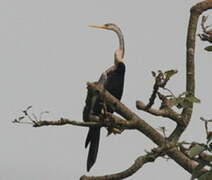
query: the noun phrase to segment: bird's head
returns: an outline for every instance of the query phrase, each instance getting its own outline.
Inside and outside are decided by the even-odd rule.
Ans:
[[[119,47],[115,52],[115,64],[117,64],[117,62],[123,61],[124,53],[124,40],[123,35],[120,28],[115,24],[111,23],[106,23],[108,24],[100,25],[89,25],[89,27],[96,28],[104,29],[109,30],[116,32],[117,36],[118,34],[119,42]]]
[[[116,25],[112,23],[106,23],[108,24],[100,25],[89,25],[89,27],[98,28],[109,30],[116,31],[121,29]]]

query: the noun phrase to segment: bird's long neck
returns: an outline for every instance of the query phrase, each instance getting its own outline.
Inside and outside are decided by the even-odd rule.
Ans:
[[[119,48],[115,51],[114,64],[117,65],[118,63],[123,61],[125,51],[124,42],[124,38],[122,33],[120,29],[118,28],[114,30],[116,33],[118,37],[119,41]]]
[[[124,56],[125,51],[124,42],[124,38],[122,33],[120,29],[118,29],[115,31],[118,37],[119,41],[119,48],[122,52],[122,59]]]

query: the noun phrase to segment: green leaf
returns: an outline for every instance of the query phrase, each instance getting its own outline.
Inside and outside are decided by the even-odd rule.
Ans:
[[[188,92],[184,92],[182,93],[176,98],[175,99],[176,103],[175,105],[179,108],[187,108],[191,107],[191,103],[199,103],[201,102],[200,99],[199,99],[192,95],[188,95]]]
[[[177,98],[176,99],[176,104],[180,104],[183,103],[184,99],[185,98],[179,97]]]
[[[198,180],[211,180],[212,178],[212,171],[210,171],[206,173],[199,177]]]
[[[185,97],[180,97],[176,98],[176,104],[178,108],[187,108],[191,107],[191,104],[187,101],[185,101]]]
[[[188,101],[184,101],[180,103],[179,103],[182,108],[191,108],[192,107],[190,103]]]
[[[203,158],[205,161],[211,162],[212,160],[212,156],[210,155],[207,156]]]
[[[200,103],[201,102],[200,99],[199,99],[194,96],[190,95],[185,98],[185,99],[189,101],[189,102],[196,103]]]
[[[168,79],[172,77],[172,76],[178,72],[177,70],[169,70],[165,72],[164,73],[165,77]]]
[[[212,139],[212,132],[210,131],[209,130],[207,137],[207,142],[210,142]]]
[[[205,165],[199,162],[199,164],[193,169],[192,174],[191,180],[193,180],[199,177],[200,176],[199,173],[200,171]]]
[[[204,48],[205,50],[210,52],[211,50],[212,52],[212,46],[208,46]]]
[[[202,152],[207,149],[206,145],[204,144],[195,144],[190,150],[188,153],[189,157],[191,157],[191,158],[196,156],[197,155],[198,155]]]
[[[189,96],[187,92],[185,92],[181,93],[176,99],[175,97],[175,104],[173,104],[179,108],[187,108],[191,107],[191,103],[199,103],[201,102],[200,99],[199,99],[194,96],[190,95]]]

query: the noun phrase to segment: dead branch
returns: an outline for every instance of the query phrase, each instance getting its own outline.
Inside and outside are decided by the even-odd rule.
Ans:
[[[32,124],[34,128],[35,127],[52,126],[56,126],[71,125],[85,127],[111,127],[121,129],[135,129],[135,122],[130,122],[123,119],[113,114],[109,113],[108,112],[108,117],[105,121],[101,121],[101,119],[97,116],[90,116],[90,118],[91,122],[83,122],[67,119],[69,118],[62,118],[59,120],[40,120],[34,121],[34,119],[31,123],[31,120],[27,122],[28,121],[21,122],[23,121],[18,121],[14,120],[13,123],[17,123]],[[111,121],[109,118],[113,119],[112,120],[112,123]]]

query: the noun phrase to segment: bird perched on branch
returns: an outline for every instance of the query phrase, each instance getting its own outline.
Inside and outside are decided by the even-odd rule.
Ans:
[[[117,35],[119,40],[119,48],[115,50],[114,59],[114,65],[113,65],[105,71],[102,74],[99,79],[96,83],[104,88],[108,91],[115,97],[120,100],[122,96],[123,92],[124,83],[125,71],[125,65],[123,61],[124,57],[125,50],[124,45],[124,40],[123,35],[120,29],[117,25],[110,23],[102,25],[101,26],[91,25],[88,27],[100,28],[102,29],[114,31]],[[100,133],[100,127],[90,127],[87,136],[85,144],[85,149],[90,144],[89,149],[87,160],[87,171],[91,170],[90,169],[94,164],[96,160],[99,147]],[[86,122],[90,121],[89,119],[90,115],[100,116],[105,108],[104,109],[104,104],[103,100],[101,100],[99,96],[93,94],[88,90],[86,101],[86,104],[83,111],[83,120]],[[115,111],[110,106],[106,105],[106,108],[107,112],[113,113]]]

